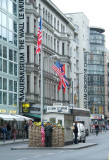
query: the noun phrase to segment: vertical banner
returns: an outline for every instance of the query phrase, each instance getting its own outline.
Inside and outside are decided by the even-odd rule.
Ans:
[[[19,101],[21,102],[25,102],[25,24],[24,26],[25,22],[25,0],[19,0]]]
[[[87,66],[87,52],[84,52],[84,106],[87,110],[88,108],[88,79]]]

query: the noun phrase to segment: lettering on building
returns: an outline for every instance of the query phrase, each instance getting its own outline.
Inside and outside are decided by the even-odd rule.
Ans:
[[[25,23],[25,0],[19,0],[19,61],[20,59],[19,68],[19,101],[21,102],[25,102],[25,34],[24,30],[25,26],[24,23],[25,25],[24,21]]]
[[[87,108],[88,108],[88,80],[87,67],[87,52],[85,52],[84,55],[84,107]]]

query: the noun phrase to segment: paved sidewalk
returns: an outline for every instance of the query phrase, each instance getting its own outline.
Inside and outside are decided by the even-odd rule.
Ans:
[[[82,143],[76,144],[66,145],[63,147],[29,147],[28,144],[28,139],[23,139],[25,140],[21,139],[16,139],[15,141],[13,140],[6,140],[5,142],[1,141],[0,142],[0,146],[5,145],[13,144],[22,143],[20,144],[24,143],[26,144],[22,147],[23,146],[13,147],[12,146],[11,150],[32,150],[30,149],[36,150],[34,149],[39,150],[45,150],[50,149],[51,150],[55,149],[62,150],[69,150],[80,149],[89,147],[97,145],[96,143]]]
[[[23,139],[25,140],[21,139],[16,139],[15,142],[12,138],[11,140],[6,140],[5,142],[2,140],[0,140],[0,146],[5,145],[14,144],[21,143],[28,142],[28,139]]]
[[[80,149],[89,147],[97,145],[96,143],[81,143],[77,144],[66,145],[63,147],[29,147],[28,144],[22,147],[23,146],[16,147],[12,147],[11,150],[57,150],[55,149],[60,150],[69,150]]]

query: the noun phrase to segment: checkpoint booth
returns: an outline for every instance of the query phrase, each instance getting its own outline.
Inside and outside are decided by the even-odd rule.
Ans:
[[[44,117],[44,122],[48,122],[48,121],[52,124],[56,124],[54,123],[58,124],[57,123],[62,125],[64,129],[64,142],[65,144],[69,144],[73,143],[73,132],[72,128],[73,120],[73,115],[71,114],[71,110],[69,106],[64,106],[60,103],[54,103],[53,106],[46,106]]]

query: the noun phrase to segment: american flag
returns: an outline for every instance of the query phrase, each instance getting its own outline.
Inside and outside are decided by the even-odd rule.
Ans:
[[[45,135],[43,123],[42,121],[41,126],[41,135],[42,133],[41,140],[42,145],[44,148],[45,142]]]
[[[40,16],[39,28],[38,29],[38,35],[37,33],[38,37],[37,42],[37,47],[36,54],[38,54],[39,53],[41,49],[42,35],[42,21]]]
[[[65,75],[65,65],[60,64],[60,63],[58,60],[52,67],[52,68],[57,74],[60,78],[59,85],[58,86],[58,90],[60,90],[62,86],[64,93],[65,91],[65,89],[64,89],[67,85],[68,87],[68,82]]]
[[[66,77],[65,74],[65,64],[60,66],[61,67],[61,71],[63,78],[62,76],[62,80],[61,78],[58,85],[58,89],[59,91],[62,87],[64,93],[65,91],[65,87],[68,86],[68,82]]]
[[[62,79],[61,66],[60,62],[58,60],[52,67],[52,68],[57,74],[60,78],[61,79]]]

